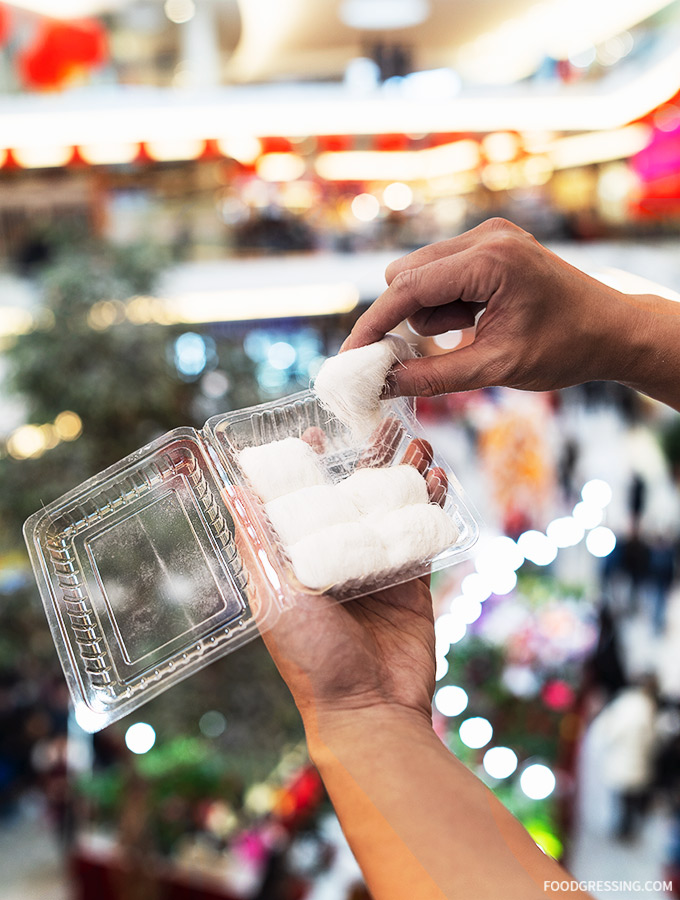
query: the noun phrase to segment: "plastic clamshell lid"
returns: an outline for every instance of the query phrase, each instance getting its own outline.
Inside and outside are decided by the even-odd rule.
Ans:
[[[279,602],[283,609],[288,604],[318,603],[318,593],[300,584],[294,576],[286,551],[262,510],[262,506],[248,488],[248,480],[239,466],[238,457],[242,449],[292,437],[307,437],[314,446],[314,432],[323,432],[324,451],[320,459],[329,483],[336,483],[347,477],[360,465],[379,466],[399,465],[411,440],[427,437],[414,413],[412,400],[401,398],[383,402],[382,422],[371,439],[357,444],[348,428],[321,406],[313,391],[309,390],[268,403],[209,418],[203,430],[207,440],[218,449],[231,483],[244,487],[242,496],[247,504],[250,495],[249,511],[252,519],[268,530],[269,560],[282,584]],[[356,598],[375,590],[386,588],[457,563],[468,557],[479,536],[479,528],[476,516],[449,464],[435,452],[431,463],[446,473],[448,486],[443,508],[455,524],[458,535],[456,542],[433,558],[369,578],[359,579],[328,591],[335,599],[344,601]]]
[[[194,429],[185,428],[168,433],[34,514],[23,528],[52,633],[73,699],[79,723],[90,732],[101,729],[184,677],[258,634],[246,597],[246,579],[234,542],[234,524],[223,496],[225,476]]]

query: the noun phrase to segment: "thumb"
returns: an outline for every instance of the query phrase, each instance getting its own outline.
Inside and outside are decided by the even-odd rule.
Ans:
[[[497,354],[481,341],[476,341],[466,347],[436,356],[408,359],[394,367],[389,374],[386,389],[386,397],[407,396],[433,396],[453,392],[473,390],[498,384],[493,375],[498,372]]]

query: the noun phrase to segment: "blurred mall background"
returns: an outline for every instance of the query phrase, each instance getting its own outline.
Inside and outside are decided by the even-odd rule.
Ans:
[[[92,739],[75,722],[22,542],[22,520],[58,495],[170,428],[300,390],[338,347],[362,308],[382,291],[385,264],[408,251],[501,214],[526,228],[571,262],[624,290],[680,291],[680,3],[663,0],[122,0],[18,0],[0,3],[0,862],[2,900],[203,900],[356,900],[368,895],[305,752],[299,718],[259,641],[212,665]],[[434,716],[440,736],[519,816],[538,843],[582,879],[628,882],[605,896],[659,898],[672,875],[680,897],[680,597],[675,578],[680,522],[680,415],[616,385],[592,384],[542,396],[494,389],[419,402],[420,416],[484,517],[484,537],[474,559],[436,578],[438,680]],[[466,338],[452,331],[431,341],[410,336],[423,354],[445,352]]]

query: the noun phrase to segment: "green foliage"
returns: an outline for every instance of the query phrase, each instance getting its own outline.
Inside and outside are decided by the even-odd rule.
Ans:
[[[150,246],[115,248],[89,242],[63,248],[43,271],[41,279],[44,305],[38,328],[18,338],[5,354],[8,372],[6,386],[23,398],[29,421],[38,424],[51,423],[62,410],[77,412],[83,423],[83,434],[76,442],[60,444],[37,459],[15,460],[8,456],[0,460],[0,502],[4,510],[0,524],[0,548],[20,546],[20,525],[31,512],[166,431],[182,425],[201,425],[205,416],[196,401],[197,387],[180,379],[174,369],[171,347],[181,329],[151,324],[131,324],[122,314],[122,301],[151,290],[164,256]],[[252,366],[239,343],[229,342],[219,348],[219,364],[234,387],[229,405],[246,405],[259,401]],[[94,304],[113,300],[120,313],[118,322],[101,329],[91,327],[91,311]]]

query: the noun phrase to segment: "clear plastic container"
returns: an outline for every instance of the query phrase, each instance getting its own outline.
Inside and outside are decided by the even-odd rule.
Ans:
[[[410,441],[424,435],[406,398],[384,403],[384,418],[389,441],[356,445],[347,428],[321,408],[310,390],[284,399],[210,418],[201,432],[188,428],[175,429],[99,474],[28,518],[23,529],[51,631],[74,703],[79,724],[94,732],[127,714],[183,678],[267,630],[290,605],[320,603],[320,595],[297,581],[285,550],[238,465],[238,454],[244,448],[302,435],[311,427],[323,429],[326,447],[321,460],[330,481],[336,482],[351,474],[357,465],[397,465]],[[477,522],[451,469],[435,452],[433,464],[445,470],[449,482],[443,509],[457,525],[458,537],[454,545],[419,564],[340,586],[327,593],[342,602],[460,561],[468,555],[478,536]],[[253,614],[251,584],[258,584],[257,622]]]

